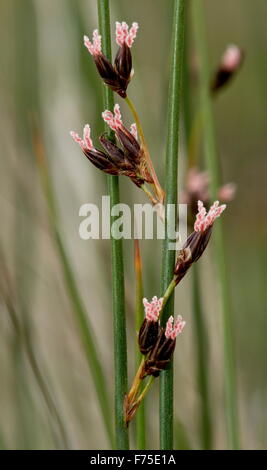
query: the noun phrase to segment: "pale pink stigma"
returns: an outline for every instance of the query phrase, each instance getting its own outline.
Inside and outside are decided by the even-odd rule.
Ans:
[[[233,200],[235,196],[237,187],[235,183],[228,183],[224,185],[218,190],[218,198],[225,202],[229,202]]]
[[[116,22],[116,41],[118,45],[122,47],[124,43],[130,48],[132,47],[134,40],[136,37],[139,26],[138,23],[134,22],[129,31],[129,27],[126,22],[119,23],[121,22]]]
[[[90,54],[93,55],[98,55],[102,53],[101,48],[101,34],[100,36],[97,29],[93,31],[93,42],[91,42],[87,36],[84,36],[84,44],[87,48]]]
[[[242,60],[242,52],[238,46],[234,45],[229,45],[231,46],[228,46],[223,56],[222,60],[222,64],[223,68],[229,71],[233,71],[237,68],[238,68]]]
[[[130,132],[134,137],[137,141],[138,140],[138,136],[137,127],[136,123],[132,123],[134,124],[131,124],[130,128]]]
[[[213,205],[210,208],[209,212],[207,213],[206,209],[204,206],[202,201],[198,201],[198,212],[196,216],[196,220],[194,226],[194,231],[199,232],[204,232],[208,227],[212,226],[216,218],[218,218],[225,209],[226,205],[224,204],[220,206],[219,205],[219,201],[215,201]]]
[[[79,144],[83,151],[87,150],[91,150],[94,148],[93,145],[90,135],[91,132],[89,124],[86,124],[84,128],[83,135],[83,139],[79,137],[79,135],[75,132],[71,131],[70,134],[74,140],[76,142]]]
[[[173,316],[170,316],[166,324],[165,333],[166,338],[174,340],[182,331],[186,323],[182,318],[182,316],[178,315],[176,320],[174,324],[174,320]]]
[[[105,110],[102,114],[102,116],[104,120],[112,130],[117,131],[115,130],[123,126],[122,121],[121,114],[119,104],[115,104],[114,109],[114,116],[113,113],[111,111],[107,110]]]
[[[150,303],[145,297],[143,300],[143,304],[145,308],[145,316],[148,321],[150,321],[157,322],[162,307],[163,299],[164,298],[157,298],[157,296],[154,296]]]

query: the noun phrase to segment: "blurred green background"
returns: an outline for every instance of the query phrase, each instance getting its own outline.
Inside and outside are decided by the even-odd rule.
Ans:
[[[1,215],[0,260],[1,264],[0,368],[0,445],[4,448],[48,449],[63,447],[54,408],[48,405],[51,398],[67,435],[68,447],[78,449],[106,449],[108,445],[92,381],[64,281],[48,218],[47,205],[43,194],[32,145],[31,121],[33,115],[39,126],[44,140],[59,212],[61,232],[98,345],[99,357],[106,374],[111,403],[113,399],[111,284],[109,241],[105,240],[84,241],[79,238],[79,207],[88,201],[100,205],[102,194],[107,194],[105,176],[88,163],[70,137],[69,130],[81,131],[85,122],[92,124],[94,142],[102,130],[101,114],[102,108],[101,84],[90,56],[83,45],[83,33],[90,36],[97,23],[96,0],[0,0],[1,71],[0,78],[1,116],[1,142],[0,201]],[[267,95],[266,28],[267,2],[263,0],[204,0],[211,70],[215,69],[226,46],[234,42],[245,50],[246,60],[238,76],[215,102],[217,140],[221,161],[223,182],[235,181],[238,188],[235,200],[230,204],[224,217],[227,239],[238,389],[238,407],[242,448],[261,449],[267,446],[266,300],[267,295],[266,208],[266,105]],[[139,21],[140,29],[133,50],[135,74],[128,93],[135,100],[158,174],[163,182],[172,9],[172,0],[112,0],[111,5],[112,32],[115,20]],[[187,435],[193,448],[200,448],[198,421],[199,396],[196,381],[195,345],[192,325],[191,278],[189,274],[176,292],[176,310],[186,318],[187,326],[177,345],[175,356],[175,400],[176,446],[181,445],[181,428]],[[201,261],[202,283],[209,337],[209,369],[214,430],[214,448],[225,448],[226,444],[220,304],[211,242],[207,255]],[[129,379],[133,378],[135,353],[133,243],[125,240],[126,301],[128,329]],[[145,296],[159,295],[161,251],[160,241],[141,242]],[[158,448],[158,420],[157,389],[156,385],[148,402],[149,416],[149,448]],[[142,193],[125,178],[121,178],[122,202],[146,202]],[[180,190],[183,184],[185,154],[181,147],[180,171]],[[126,122],[132,122],[128,111],[120,99]],[[193,79],[192,94],[197,84]]]

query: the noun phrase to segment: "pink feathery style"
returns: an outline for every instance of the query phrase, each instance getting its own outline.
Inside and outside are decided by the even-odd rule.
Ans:
[[[143,185],[145,181],[151,183],[151,178],[143,162],[143,153],[137,138],[137,128],[134,122],[129,131],[123,124],[119,105],[115,103],[114,110],[114,115],[110,110],[106,110],[101,114],[104,120],[115,133],[119,146],[110,140],[105,133],[98,138],[104,151],[98,149],[94,147],[91,137],[91,130],[89,124],[85,125],[82,138],[75,132],[71,130],[70,134],[74,141],[79,144],[84,154],[93,165],[106,173],[113,175],[123,175],[127,176],[139,187]]]
[[[121,22],[116,22],[116,40],[117,44],[121,47],[125,44],[130,48],[132,47],[134,40],[136,37],[139,26],[138,23],[134,22],[129,31],[129,27],[126,22],[119,23]]]
[[[102,114],[103,119],[108,125],[111,129],[115,131],[119,128],[122,128],[123,125],[122,120],[119,104],[115,104],[114,109],[114,114],[110,111],[109,110],[105,110]]]
[[[115,92],[119,94],[122,98],[126,98],[127,94],[126,93],[127,88],[132,76],[132,60],[131,49],[137,34],[138,27],[138,23],[134,22],[130,29],[126,22],[116,22],[116,41],[119,47],[113,65],[107,57],[103,54],[101,46],[101,36],[96,28],[93,32],[92,42],[85,34],[84,39],[84,45],[92,56],[99,73],[105,84],[111,88]]]
[[[111,129],[115,131],[119,129],[126,129],[124,125],[123,125],[121,113],[119,104],[115,104],[114,109],[114,114],[109,110],[105,110],[102,114],[103,119],[108,125]],[[130,127],[130,134],[134,137],[137,142],[138,139],[137,127],[136,123],[132,123]]]
[[[198,212],[196,216],[196,220],[194,226],[194,231],[197,232],[204,232],[208,227],[212,226],[216,218],[218,218],[222,213],[225,210],[226,206],[225,204],[219,205],[219,201],[215,201],[208,212],[204,206],[203,202],[199,200],[198,203]]]
[[[143,299],[143,303],[145,310],[145,318],[149,321],[157,322],[159,317],[163,302],[163,298],[157,298],[157,296],[154,296],[150,302],[145,298]]]
[[[89,124],[86,124],[84,127],[83,135],[83,139],[79,137],[79,136],[76,132],[72,131],[70,131],[70,134],[74,141],[79,144],[82,150],[84,151],[88,150],[88,151],[93,149],[93,143],[90,137],[91,131]]]
[[[194,230],[188,237],[183,247],[179,252],[174,271],[174,278],[177,285],[185,275],[193,263],[199,260],[208,245],[212,232],[214,222],[222,213],[226,209],[226,204],[219,205],[219,201],[215,201],[213,205],[210,208],[208,212],[204,206],[203,202],[199,200],[198,203],[198,211],[194,226]]]
[[[173,316],[170,316],[166,324],[165,333],[166,338],[174,340],[182,331],[186,323],[182,318],[182,316],[180,315],[178,315],[176,320],[174,323],[174,319]]]
[[[102,53],[101,46],[101,35],[99,35],[99,33],[97,29],[96,28],[93,32],[93,39],[91,43],[88,37],[89,36],[84,35],[84,44],[92,56],[96,55],[100,55]]]

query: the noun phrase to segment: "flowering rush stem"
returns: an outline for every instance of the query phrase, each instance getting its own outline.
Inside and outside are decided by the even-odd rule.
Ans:
[[[135,307],[136,313],[135,311],[136,333],[136,337],[138,337],[139,330],[142,324],[143,320],[143,292],[142,269],[142,261],[141,257],[139,240],[135,238],[134,243],[135,272],[136,286]],[[146,449],[146,417],[145,402],[141,403],[137,414],[136,421],[136,441],[137,449],[142,450]],[[136,357],[136,367],[138,368],[139,364],[142,359],[142,356],[138,347]]]
[[[168,111],[168,131],[167,138],[165,178],[166,182],[166,204],[177,204],[177,181],[178,159],[178,141],[180,106],[180,93],[182,81],[182,68],[184,41],[185,5],[185,0],[175,0],[174,4],[171,63],[171,70],[169,90]],[[171,366],[168,370],[162,372],[160,379],[160,448],[164,450],[167,449],[172,449],[173,443],[173,371]],[[169,226],[171,221],[166,210],[165,229],[165,239],[163,243],[162,274],[162,290],[165,291],[172,280],[175,260],[175,255],[174,251],[168,249],[170,241],[167,235]],[[173,315],[174,309],[174,298],[171,294],[169,301],[165,307],[162,317],[163,326],[168,316]]]
[[[237,402],[235,376],[233,360],[233,349],[230,299],[225,260],[225,250],[223,233],[221,224],[218,224],[215,239],[215,252],[221,289],[223,317],[224,354],[225,372],[224,379],[226,391],[226,414],[228,430],[228,436],[229,446],[233,449],[237,449],[239,445],[238,433],[237,410]],[[202,115],[203,137],[207,168],[211,176],[210,188],[211,196],[214,197],[218,190],[220,182],[220,175],[218,158],[215,139],[215,133],[210,90],[210,76],[209,72],[203,13],[203,2],[199,0],[192,2],[196,44],[199,53],[200,65],[200,92]]]
[[[115,424],[116,448],[122,450],[127,450],[129,447],[128,431],[124,423],[123,410],[124,397],[127,392],[127,355],[126,332],[125,309],[124,284],[124,270],[122,240],[118,239],[112,238],[111,242],[112,254],[112,286],[113,308],[114,354],[115,396]],[[109,60],[111,60],[110,20],[109,5],[109,0],[98,0],[98,7],[99,27],[102,38],[102,44],[104,53]],[[108,186],[111,203],[111,207],[120,202],[118,176],[108,176]],[[107,110],[113,109],[114,105],[113,91],[105,85],[104,90],[104,105]],[[108,127],[108,137],[114,137],[114,133]]]
[[[139,116],[132,100],[127,96],[125,100],[129,107],[132,113],[137,126],[138,131],[144,152],[148,167],[150,171],[153,180],[153,184],[155,191],[156,194],[158,198],[158,202],[163,203],[165,194],[160,184],[155,171],[150,155],[146,142],[144,134],[139,117]]]

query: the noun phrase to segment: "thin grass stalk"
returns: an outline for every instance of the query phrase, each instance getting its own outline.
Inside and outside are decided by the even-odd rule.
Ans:
[[[113,316],[114,352],[115,397],[115,424],[116,448],[122,450],[127,450],[129,446],[128,430],[124,422],[123,405],[128,386],[127,367],[127,346],[126,329],[125,308],[124,275],[123,248],[121,239],[111,238],[112,284]],[[109,0],[98,0],[98,8],[99,28],[102,39],[102,44],[103,52],[110,61],[111,59],[110,18],[109,5]],[[120,202],[119,181],[117,176],[109,176],[107,177],[111,208]],[[114,100],[113,93],[107,86],[103,86],[104,108],[112,110],[114,106]],[[106,126],[107,133],[110,138],[114,138],[114,133]],[[114,220],[111,215],[111,226]]]
[[[136,334],[138,338],[138,333],[144,318],[143,297],[142,265],[139,242],[136,238],[135,243],[135,266],[136,288],[136,300],[135,298],[136,306],[135,304],[136,313],[135,317],[136,321]],[[136,419],[136,445],[138,450],[144,450],[146,447],[146,424],[145,405],[145,401],[142,401],[137,412]],[[142,359],[142,354],[137,346],[136,359],[136,367],[137,371]]]
[[[200,424],[202,448],[209,451],[212,447],[212,425],[210,404],[209,381],[208,373],[209,369],[208,345],[206,327],[204,319],[204,315],[200,289],[200,279],[198,266],[196,265],[192,267],[192,282],[193,312],[196,347],[197,363],[197,380],[200,397]]]
[[[234,358],[232,334],[231,310],[229,288],[226,261],[226,253],[224,241],[223,229],[220,220],[214,233],[215,259],[218,271],[219,280],[221,291],[221,296],[223,320],[224,365],[224,379],[226,395],[226,412],[228,436],[228,444],[231,449],[237,449],[239,445],[237,414],[237,405],[236,382],[234,364]],[[210,76],[208,64],[208,53],[205,35],[205,27],[203,7],[203,2],[199,0],[192,1],[196,45],[198,50],[200,65],[199,75],[200,83],[200,99],[201,101],[204,149],[206,161],[206,166],[210,174],[210,191],[212,199],[216,199],[218,189],[220,185],[220,173],[218,153],[216,148],[215,131],[210,91]]]
[[[165,175],[166,187],[166,204],[177,204],[177,184],[178,162],[179,127],[180,105],[180,94],[182,82],[182,73],[184,38],[185,10],[185,0],[174,0],[172,42],[171,65],[168,106],[168,126]],[[160,448],[164,450],[173,448],[173,370],[171,365],[169,369],[161,372],[160,377]],[[165,223],[165,238],[163,243],[162,266],[162,283],[161,288],[164,293],[173,278],[173,273],[175,261],[175,250],[169,250],[169,243],[174,241],[169,236],[169,229],[172,225],[171,215],[167,209]],[[174,294],[172,294],[165,307],[161,321],[164,326],[168,317],[174,313]]]
[[[93,329],[88,316],[77,286],[75,278],[63,240],[61,236],[55,199],[54,191],[47,161],[46,163],[44,152],[40,138],[37,138],[35,144],[35,150],[39,167],[41,179],[45,196],[48,204],[51,227],[53,232],[56,246],[61,264],[66,286],[66,289],[73,307],[73,313],[75,314],[76,320],[80,333],[84,349],[85,355],[87,361],[92,375],[101,412],[110,446],[114,447],[114,439],[111,415],[110,397],[107,391],[107,387],[104,373],[99,357],[92,333]]]
[[[196,351],[196,379],[198,386],[198,390],[200,398],[200,425],[199,429],[202,448],[207,450],[212,448],[212,434],[213,436],[209,387],[209,369],[206,365],[209,363],[208,348],[208,340],[202,302],[201,296],[200,275],[197,263],[192,268],[192,301],[194,329],[194,336]],[[185,138],[185,142],[187,157],[187,169],[190,169],[192,161],[190,161],[190,146],[191,138],[195,136],[195,126],[196,114],[192,120],[191,88],[189,64],[190,64],[189,52],[190,24],[190,7],[187,2],[186,9],[186,27],[184,52],[185,56],[183,69],[184,73],[183,82],[183,100],[184,108],[183,110]],[[197,116],[200,114],[197,111]]]

